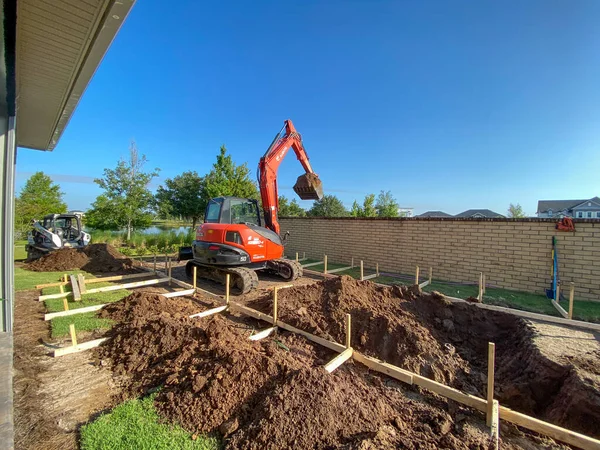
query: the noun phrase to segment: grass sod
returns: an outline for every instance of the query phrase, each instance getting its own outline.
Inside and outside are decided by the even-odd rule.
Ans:
[[[177,425],[169,425],[161,422],[153,404],[154,394],[145,398],[130,400],[114,408],[111,412],[102,415],[92,422],[80,427],[80,449],[85,450],[127,450],[131,449],[144,450],[169,450],[173,449],[192,450],[215,450],[221,448],[221,442],[217,437],[205,436],[199,436],[193,439],[192,435]]]
[[[69,327],[70,324],[74,324],[77,333],[83,331],[90,331],[90,332],[109,329],[113,326],[115,322],[109,319],[99,318],[97,316],[97,311],[55,318],[51,320],[51,336],[54,338],[69,336],[70,332]]]
[[[89,278],[94,278],[93,275],[87,273],[80,270],[74,270],[59,272],[38,272],[30,271],[20,267],[14,267],[15,274],[14,278],[15,284],[15,291],[19,291],[31,289],[35,289],[35,286],[39,284],[51,283],[60,281],[63,274],[76,274],[81,273]]]
[[[544,294],[540,294],[488,287],[483,299],[483,303],[558,317],[562,317]],[[424,292],[438,291],[448,296],[465,299],[469,297],[478,297],[478,285],[461,285],[446,283],[434,279],[431,284],[424,288]],[[594,302],[574,299],[573,319],[600,323],[600,302]],[[411,285],[415,275],[405,275],[401,278],[386,276],[380,276],[370,281],[390,285],[397,284]],[[358,279],[360,275],[360,267],[355,267],[346,271],[336,273],[336,275],[348,275]],[[346,264],[332,263],[328,262],[328,270],[349,266],[350,262]],[[322,272],[324,268],[322,264],[307,268],[307,269]],[[374,269],[364,267],[364,276],[374,273]],[[426,281],[428,270],[421,272],[420,281]],[[561,306],[568,311],[568,299],[560,302]],[[319,261],[306,259],[302,264]],[[355,266],[361,263],[355,259]]]

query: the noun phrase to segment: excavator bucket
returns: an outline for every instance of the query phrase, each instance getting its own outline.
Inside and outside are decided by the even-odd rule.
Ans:
[[[323,196],[323,191],[322,182],[316,174],[312,173],[308,173],[298,177],[297,181],[293,188],[297,195],[303,200],[320,200]]]

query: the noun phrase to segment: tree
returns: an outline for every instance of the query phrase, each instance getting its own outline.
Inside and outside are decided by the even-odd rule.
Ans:
[[[227,151],[225,146],[221,146],[217,160],[212,169],[206,176],[204,180],[204,197],[206,201],[212,198],[222,196],[231,196],[258,199],[258,190],[255,182],[250,179],[250,171],[246,163],[238,166],[234,163],[231,156],[226,154]]]
[[[333,195],[324,195],[322,199],[314,201],[313,205],[307,214],[310,216],[321,217],[340,217],[347,216],[348,212],[344,206],[340,199]]]
[[[285,196],[279,196],[279,208],[278,217],[302,217],[306,215],[306,211],[299,205],[296,199],[292,199],[291,203]]]
[[[154,198],[148,187],[152,179],[158,175],[159,168],[149,172],[144,172],[143,167],[147,161],[145,155],[139,156],[136,144],[132,142],[130,146],[129,160],[121,159],[115,169],[104,169],[104,177],[94,180],[104,191],[92,205],[91,209],[86,215],[88,225],[94,228],[103,229],[113,229],[126,228],[128,241],[131,237],[131,230],[135,227],[141,227],[148,226],[151,222],[152,217],[150,211]]]
[[[161,215],[178,215],[192,220],[192,228],[195,228],[197,222],[203,215],[207,205],[207,200],[204,190],[204,179],[194,171],[187,171],[171,179],[165,179],[164,186],[159,186],[155,196],[156,208]]]
[[[508,217],[511,218],[524,218],[527,216],[526,215],[522,208],[520,204],[513,205],[512,202],[509,206],[508,211]]]
[[[352,206],[351,215],[354,217],[377,217],[377,210],[375,206],[375,194],[370,194],[364,197],[362,208],[355,200]]]
[[[55,213],[59,214],[67,211],[67,206],[63,200],[63,192],[60,191],[60,186],[54,183],[51,178],[40,171],[35,173],[27,180],[15,202],[15,228],[18,233],[26,233],[31,226],[32,219],[40,220],[44,215]]]
[[[392,195],[390,191],[385,192],[381,191],[377,198],[375,208],[379,217],[398,217],[399,213],[399,206],[396,200]]]

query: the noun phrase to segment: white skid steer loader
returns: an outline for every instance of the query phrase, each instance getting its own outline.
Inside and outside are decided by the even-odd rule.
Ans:
[[[34,220],[32,224],[33,229],[28,234],[28,243],[26,247],[28,261],[35,260],[52,251],[64,248],[83,248],[89,244],[91,236],[82,229],[81,213],[67,213],[65,214],[50,214],[44,217],[42,221]]]

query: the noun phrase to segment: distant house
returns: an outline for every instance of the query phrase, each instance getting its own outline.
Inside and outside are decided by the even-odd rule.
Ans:
[[[453,216],[444,212],[440,211],[428,211],[424,213],[417,216],[415,217],[428,218],[438,218],[453,217]]]
[[[600,198],[597,196],[587,200],[542,200],[538,201],[537,216],[541,218],[559,218],[564,217],[600,219]]]
[[[458,218],[505,218],[505,216],[497,213],[488,209],[471,209],[463,212],[454,216]]]
[[[413,217],[413,214],[414,208],[410,207],[399,207],[398,209],[398,213],[399,217]]]

